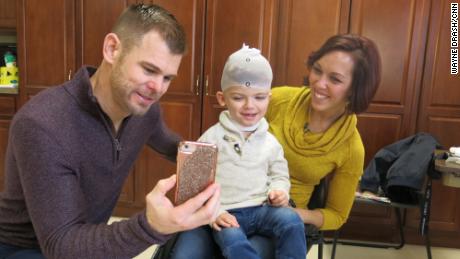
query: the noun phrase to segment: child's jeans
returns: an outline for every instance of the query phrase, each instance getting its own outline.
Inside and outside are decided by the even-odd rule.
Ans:
[[[220,231],[213,231],[214,239],[218,244],[226,258],[244,259],[260,258],[249,242],[247,237],[252,235],[259,234],[275,238],[276,247],[275,256],[280,259],[289,258],[293,258],[306,259],[306,243],[304,229],[304,224],[299,216],[293,209],[286,207],[275,207],[264,205],[260,206],[229,210],[229,212],[236,217],[240,227],[238,228],[224,228]]]
[[[215,244],[210,226],[207,225],[191,230],[179,233],[178,234],[177,240],[170,254],[171,259],[204,259],[215,258],[215,256],[217,245]],[[271,238],[259,235],[255,235],[250,238],[251,245],[257,252],[262,259],[274,259],[275,257],[274,253],[275,243]],[[220,248],[217,252],[221,253]]]

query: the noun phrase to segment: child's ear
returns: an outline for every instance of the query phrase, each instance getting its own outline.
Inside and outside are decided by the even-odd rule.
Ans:
[[[113,64],[120,54],[121,52],[121,43],[117,35],[113,33],[108,33],[104,39],[103,48],[103,56],[104,58],[108,63]]]
[[[225,100],[224,95],[222,91],[217,91],[216,94],[216,98],[220,106],[224,107],[226,104],[225,105]]]

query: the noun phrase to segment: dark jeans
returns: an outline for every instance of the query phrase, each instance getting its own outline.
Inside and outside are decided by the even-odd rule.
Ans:
[[[303,223],[298,216],[293,210],[286,208],[275,208],[267,206],[247,208],[228,211],[238,218],[241,228],[227,228],[220,232],[215,234],[230,237],[229,239],[216,236],[218,242],[225,247],[223,252],[227,257],[244,258],[251,258],[250,254],[243,254],[248,251],[255,258],[274,258],[275,249],[278,258],[305,258],[306,250]],[[214,251],[213,240],[210,227],[206,226],[189,231],[180,234],[172,252],[172,259],[180,259],[213,258]],[[269,238],[257,235],[259,234],[271,236],[277,240],[276,245]],[[249,237],[250,244],[247,242],[246,235]],[[229,243],[236,241],[235,246]],[[290,255],[291,252],[297,255]],[[234,234],[238,234],[235,239]],[[284,255],[287,250],[288,255]],[[231,233],[226,234],[227,230]]]
[[[44,257],[39,249],[34,249],[26,248],[0,243],[0,259],[45,259],[45,257]]]
[[[213,231],[214,239],[219,245],[223,253],[226,258],[237,259],[241,258],[256,259],[260,258],[257,252],[252,246],[247,237],[255,234],[259,234],[272,237],[276,239],[276,246],[275,250],[276,258],[283,259],[305,259],[306,255],[306,245],[304,229],[304,223],[296,212],[290,208],[280,207],[264,206],[244,208],[229,210],[229,213],[236,217],[240,227],[222,228],[222,231]]]

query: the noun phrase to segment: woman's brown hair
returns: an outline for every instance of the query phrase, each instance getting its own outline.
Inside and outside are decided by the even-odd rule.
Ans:
[[[342,34],[333,36],[326,41],[317,51],[312,52],[308,58],[307,63],[308,70],[312,67],[315,62],[325,55],[333,51],[342,51],[350,54],[354,61],[354,64],[351,87],[351,93],[349,99],[348,111],[357,114],[365,111],[371,102],[379,86],[381,78],[381,59],[376,44],[371,40],[362,36],[351,34]]]

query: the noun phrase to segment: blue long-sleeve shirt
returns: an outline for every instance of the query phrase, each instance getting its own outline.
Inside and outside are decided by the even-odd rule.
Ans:
[[[79,70],[73,79],[60,86],[48,89],[33,97],[14,117],[10,129],[5,165],[5,189],[0,195],[0,242],[25,247],[40,247],[46,258],[131,258],[155,243],[162,243],[169,237],[160,234],[149,226],[144,211],[127,220],[110,225],[106,224],[115,206],[125,180],[144,144],[148,145],[171,160],[175,160],[179,137],[168,130],[163,122],[159,104],[154,104],[144,116],[133,116],[125,119],[116,137],[112,132],[110,119],[102,112],[93,94],[89,78],[95,72],[94,68],[85,67]]]

